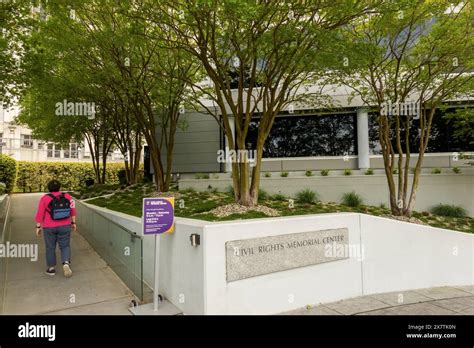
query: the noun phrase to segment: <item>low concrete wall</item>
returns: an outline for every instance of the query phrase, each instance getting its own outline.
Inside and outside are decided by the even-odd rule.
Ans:
[[[205,264],[206,304],[206,314],[273,314],[301,307],[310,304],[322,302],[330,302],[345,298],[355,297],[363,294],[361,268],[360,262],[353,258],[293,269],[226,283],[226,264],[225,243],[229,241],[329,229],[342,228],[349,228],[349,244],[355,244],[360,242],[360,235],[358,214],[335,214],[315,215],[285,218],[259,219],[234,222],[217,223],[206,226],[204,233]]]
[[[474,285],[474,235],[355,213],[339,213],[212,223],[196,220],[176,218],[175,233],[162,236],[160,251],[160,292],[186,314],[274,314],[312,304],[330,302],[368,294],[447,285]],[[262,237],[321,230],[347,227],[349,234],[349,244],[357,246],[363,251],[361,259],[357,257],[293,269],[230,282],[226,282],[226,242]],[[145,279],[149,284],[153,284],[154,237],[144,237],[144,259]],[[189,237],[193,232],[201,235],[201,245],[196,247],[190,245]],[[121,213],[107,211],[110,216]],[[130,220],[137,224],[136,218]]]
[[[325,303],[362,295],[448,285],[474,285],[474,235],[407,223],[389,219],[360,214],[329,214],[286,218],[266,219],[213,224],[205,227],[205,256],[206,314],[273,314],[304,306],[308,304]],[[362,259],[352,258],[284,271],[226,283],[225,244],[228,241],[328,229],[346,227],[349,231],[349,244],[358,246],[363,249]]]
[[[358,156],[348,156],[346,161],[340,156],[320,156],[316,157],[302,157],[280,158],[264,158],[262,162],[262,171],[276,172],[283,171],[295,171],[318,170],[326,169],[335,170],[339,170],[347,168],[354,169],[358,169]],[[469,167],[468,160],[456,159],[452,153],[433,153],[424,155],[423,162],[423,168],[438,168]],[[370,158],[370,167],[376,169],[383,169],[384,167],[382,155],[372,155]],[[411,154],[410,167],[414,167],[418,158],[418,154]]]
[[[291,173],[285,178],[274,175],[269,178],[261,177],[261,188],[271,194],[280,193],[290,197],[295,197],[298,191],[309,188],[317,192],[321,200],[327,202],[340,202],[343,194],[347,192],[356,191],[363,199],[365,204],[372,205],[378,205],[382,203],[389,207],[389,194],[385,174],[364,175],[357,172],[350,176],[344,176],[339,173],[332,172],[329,176],[323,177],[318,174],[307,178],[303,173]],[[416,211],[429,211],[434,206],[441,203],[458,205],[466,209],[470,216],[474,217],[474,174],[466,169],[466,173],[456,174],[452,173],[442,174],[421,174],[420,181],[415,207]],[[180,180],[179,185],[180,190],[191,188],[201,191],[207,190],[210,186],[221,191],[228,190],[232,183],[230,178],[226,177],[214,179],[209,179],[198,179],[184,178]],[[408,183],[411,185],[412,174]]]
[[[360,214],[361,232],[361,240],[365,250],[363,265],[363,273],[364,294],[369,294],[412,289],[465,284],[474,284],[474,234],[465,233],[402,222],[390,219]]]

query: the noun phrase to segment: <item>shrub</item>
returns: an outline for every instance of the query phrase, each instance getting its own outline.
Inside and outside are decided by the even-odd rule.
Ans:
[[[441,173],[441,169],[439,168],[433,168],[431,172],[433,174],[439,174]]]
[[[311,170],[307,170],[305,173],[306,176],[309,177],[313,176],[313,172]]]
[[[396,168],[394,169],[393,170],[393,174],[398,174],[398,169]]]
[[[343,174],[347,176],[352,175],[352,170],[350,169],[344,169],[344,170]]]
[[[2,154],[0,157],[0,182],[3,182],[5,185],[5,192],[9,193],[13,191],[17,179],[18,169],[18,164],[16,160],[11,157],[7,155]]]
[[[124,185],[128,184],[126,176],[126,172],[125,169],[122,169],[118,171],[117,174],[120,185]]]
[[[328,169],[324,169],[322,170],[321,171],[321,175],[324,176],[328,176],[330,171]]]
[[[196,173],[195,175],[195,179],[208,179],[210,178],[209,174],[203,173]]]
[[[259,193],[258,195],[259,199],[266,200],[270,198],[270,196],[267,191],[263,190],[264,189],[259,189]]]
[[[269,172],[267,172],[263,175],[267,178],[271,177],[271,173]]]
[[[343,204],[350,207],[358,207],[363,204],[363,199],[355,192],[354,191],[347,193],[343,194],[342,200],[342,204]]]
[[[313,191],[309,189],[304,189],[304,190],[297,192],[296,197],[298,202],[303,203],[309,203],[311,204],[316,202],[318,197],[316,192]]]
[[[440,204],[432,208],[431,212],[436,215],[451,217],[463,217],[467,216],[467,214],[466,210],[459,206],[444,204]]]
[[[452,169],[455,174],[459,174],[461,171],[462,170],[458,167],[453,167]]]
[[[275,194],[272,198],[273,200],[280,201],[285,201],[287,199],[286,196],[280,193]]]
[[[2,182],[0,182],[0,195],[4,195],[2,194],[6,193],[6,184]]]
[[[365,175],[372,175],[374,174],[374,170],[372,168],[368,168],[365,173]]]
[[[96,178],[92,163],[70,162],[30,162],[20,161],[18,164],[18,176],[16,186],[17,190],[33,192],[44,191],[49,181],[55,179],[61,182],[61,190],[68,191],[74,191],[79,190],[85,186],[87,180]],[[110,185],[119,184],[118,172],[125,166],[121,163],[108,163],[106,170],[106,180],[105,184]]]
[[[288,177],[289,173],[285,171],[286,172],[281,172],[280,176],[283,177]]]

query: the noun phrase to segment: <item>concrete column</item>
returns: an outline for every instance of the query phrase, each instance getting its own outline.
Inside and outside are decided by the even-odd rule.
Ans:
[[[229,117],[229,122],[231,129],[232,135],[234,139],[234,143],[235,141],[235,120],[233,117]],[[231,173],[232,171],[232,163],[230,162],[226,162],[225,165],[225,172],[227,173]],[[229,140],[226,134],[224,138],[225,139],[224,144],[224,150],[226,150],[226,147],[230,148],[229,144]]]
[[[357,111],[357,131],[358,153],[358,169],[365,169],[370,168],[369,145],[369,134],[368,115],[368,110],[360,107]]]

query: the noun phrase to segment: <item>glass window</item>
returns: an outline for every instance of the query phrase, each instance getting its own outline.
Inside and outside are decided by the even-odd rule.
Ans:
[[[61,145],[57,144],[54,144],[54,157],[56,158],[60,158]]]
[[[276,118],[272,129],[265,143],[263,157],[267,158],[286,157],[329,156],[356,155],[356,118],[355,114],[335,114],[337,115],[309,116],[298,116],[280,117]],[[255,149],[258,130],[258,120],[251,122],[247,139],[247,147],[250,149]]]
[[[430,138],[427,146],[426,153],[447,152],[474,151],[474,146],[469,139],[461,139],[453,137],[454,131],[454,123],[449,121],[443,116],[447,113],[452,113],[456,109],[452,108],[444,111],[440,110],[436,110],[433,120],[430,133]],[[381,154],[378,136],[378,119],[377,114],[369,114],[369,143],[371,154]],[[415,153],[419,153],[420,131],[419,120],[412,120],[409,138],[410,152]],[[405,149],[405,130],[401,129],[401,140],[402,148]],[[395,146],[396,135],[394,130],[391,131],[392,144]]]
[[[52,158],[53,156],[54,149],[54,145],[52,144],[47,144],[47,156],[48,158]]]
[[[21,140],[21,147],[24,147],[29,148],[33,147],[33,140],[31,135],[20,134]]]
[[[70,146],[70,158],[78,158],[78,144],[74,143],[71,143]]]

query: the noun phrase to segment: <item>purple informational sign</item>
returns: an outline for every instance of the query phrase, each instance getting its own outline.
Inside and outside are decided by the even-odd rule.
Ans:
[[[144,235],[148,235],[166,233],[172,233],[174,228],[174,197],[162,197],[158,198],[143,198],[143,231]]]

